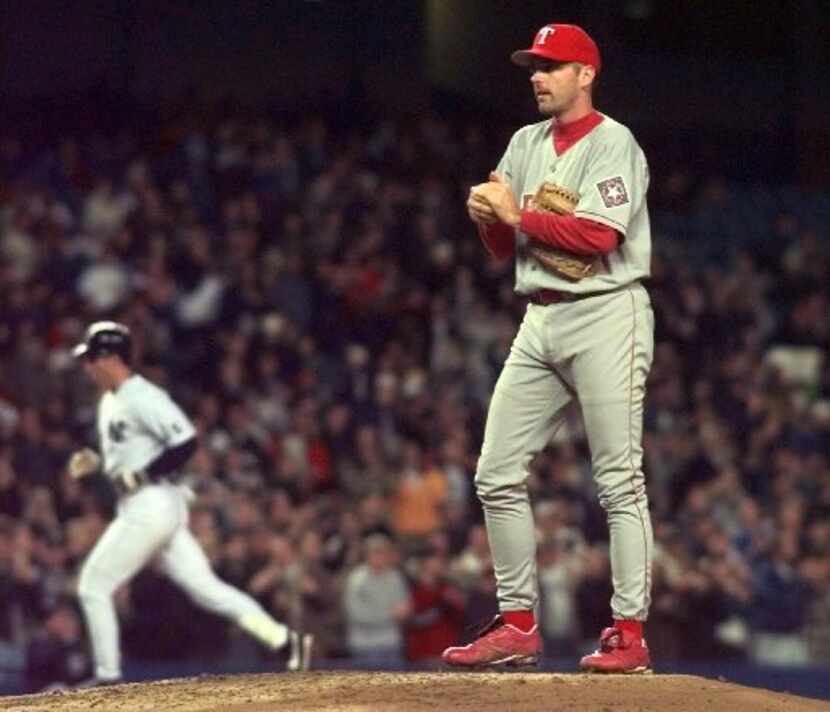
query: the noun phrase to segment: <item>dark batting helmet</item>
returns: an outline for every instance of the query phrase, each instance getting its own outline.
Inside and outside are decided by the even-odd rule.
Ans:
[[[73,355],[78,358],[88,358],[93,359],[103,356],[118,355],[125,363],[129,363],[131,354],[131,340],[129,328],[125,325],[114,321],[99,321],[89,325],[85,333],[83,341],[73,348]]]

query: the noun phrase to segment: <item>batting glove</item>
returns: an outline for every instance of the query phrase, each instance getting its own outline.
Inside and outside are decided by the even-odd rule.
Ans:
[[[145,471],[120,470],[116,475],[116,487],[125,493],[130,493],[134,492],[149,481],[149,477]]]
[[[79,479],[95,473],[100,469],[101,463],[101,458],[99,454],[90,448],[84,448],[72,454],[69,461],[67,469],[71,477],[75,479]]]

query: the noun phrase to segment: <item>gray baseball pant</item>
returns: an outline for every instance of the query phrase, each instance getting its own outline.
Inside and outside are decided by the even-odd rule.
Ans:
[[[611,608],[614,619],[646,620],[650,603],[653,536],[642,468],[642,425],[646,378],[652,363],[654,319],[648,292],[637,283],[620,290],[584,299],[547,305],[529,305],[496,385],[489,408],[482,450],[476,473],[476,490],[483,507],[502,611],[534,609],[538,596],[534,523],[526,485],[529,464],[562,424],[565,406],[575,398],[582,411],[600,505],[606,513],[609,529],[613,594]]]

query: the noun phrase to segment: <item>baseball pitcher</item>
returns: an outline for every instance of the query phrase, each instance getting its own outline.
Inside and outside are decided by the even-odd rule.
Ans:
[[[289,670],[307,670],[313,641],[273,619],[252,597],[220,580],[213,571],[203,550],[188,528],[188,504],[193,496],[191,489],[177,482],[177,474],[197,449],[195,427],[167,392],[130,369],[131,337],[127,326],[109,320],[90,324],[83,341],[72,351],[82,362],[85,373],[102,391],[97,410],[97,426],[101,453],[87,447],[72,454],[67,468],[73,478],[83,478],[101,470],[118,492],[117,514],[84,562],[79,579],[78,592],[93,648],[96,676],[83,687],[119,682],[122,676],[118,623],[112,594],[154,558],[158,558],[165,574],[185,591],[196,604],[232,620],[267,647],[278,650],[289,644]]]
[[[512,53],[512,62],[527,69],[542,121],[516,131],[490,180],[471,189],[466,208],[488,250],[497,258],[515,257],[516,291],[530,302],[492,395],[476,477],[476,490],[483,507],[498,587],[500,614],[471,645],[446,649],[442,658],[451,665],[472,667],[535,663],[543,645],[533,613],[537,603],[536,546],[526,483],[530,461],[549,442],[562,421],[564,407],[573,400],[581,407],[599,500],[608,518],[613,590],[611,605],[613,623],[601,632],[599,649],[581,660],[583,670],[626,673],[650,671],[650,658],[641,629],[649,611],[653,539],[642,468],[642,425],[645,385],[653,354],[653,311],[641,280],[649,275],[651,241],[646,199],[649,176],[645,155],[626,126],[593,109],[592,90],[601,66],[599,49],[586,32],[575,25],[551,24],[539,29],[530,48]]]

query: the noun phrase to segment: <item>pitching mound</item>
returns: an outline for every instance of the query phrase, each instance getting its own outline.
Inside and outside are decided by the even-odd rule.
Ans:
[[[0,708],[9,712],[68,712],[96,710],[103,712],[324,712],[393,712],[459,710],[524,712],[542,710],[567,710],[571,712],[740,712],[744,710],[795,712],[830,711],[830,703],[684,675],[656,675],[632,677],[538,673],[399,673],[317,672],[294,675],[281,674],[222,676],[130,684],[73,692],[0,698]]]

